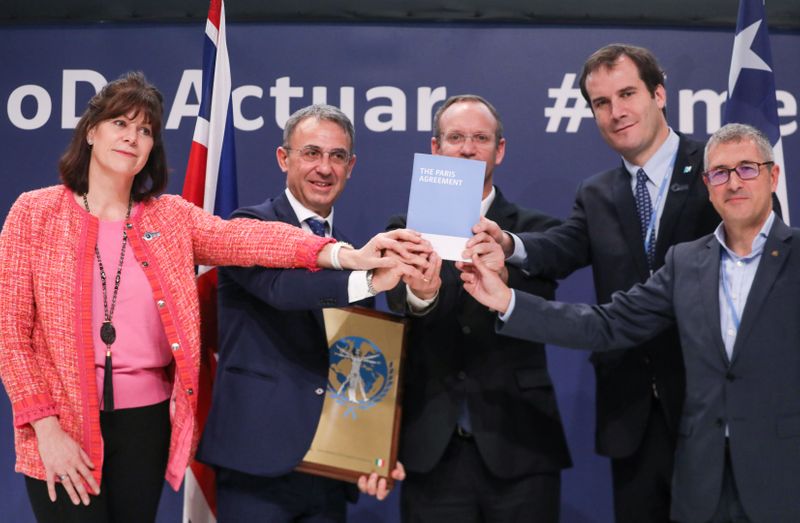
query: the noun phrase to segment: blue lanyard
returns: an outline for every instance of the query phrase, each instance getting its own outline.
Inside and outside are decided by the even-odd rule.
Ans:
[[[669,177],[667,174],[663,179],[660,185],[656,201],[651,210],[651,214],[648,223],[647,232],[644,245],[645,253],[649,252],[651,243],[655,234],[655,224],[657,212],[666,187],[668,185]]]
[[[733,302],[726,275],[724,264],[724,259],[727,252],[723,249],[721,250],[720,269],[720,273],[723,290],[735,327],[738,333],[740,325],[740,319]]]

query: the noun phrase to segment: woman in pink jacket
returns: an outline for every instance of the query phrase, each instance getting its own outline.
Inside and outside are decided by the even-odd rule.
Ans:
[[[63,184],[22,194],[9,212],[0,238],[0,374],[13,407],[17,471],[23,473],[36,518],[41,522],[141,522],[154,521],[164,477],[177,491],[195,448],[199,432],[195,420],[200,355],[198,298],[194,270],[195,265],[254,265],[309,268],[340,266],[350,270],[392,266],[398,262],[380,256],[382,249],[390,248],[407,257],[418,237],[409,232],[377,236],[359,251],[284,224],[239,219],[227,221],[211,215],[177,196],[160,195],[167,183],[167,167],[161,135],[162,96],[140,73],[131,73],[105,86],[90,102],[59,165]],[[57,495],[59,482],[67,495]]]

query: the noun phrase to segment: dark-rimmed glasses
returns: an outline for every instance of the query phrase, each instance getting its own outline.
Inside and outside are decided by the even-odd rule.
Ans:
[[[321,163],[327,154],[329,162],[333,165],[341,167],[347,165],[351,157],[350,153],[343,149],[335,149],[328,151],[324,151],[318,147],[308,146],[299,149],[295,149],[284,146],[283,149],[290,152],[293,151],[297,152],[302,160],[307,163]]]
[[[773,161],[762,162],[742,161],[737,166],[732,168],[722,167],[715,167],[703,173],[710,185],[715,186],[724,184],[728,182],[733,171],[735,171],[741,180],[752,180],[759,176],[761,167],[774,164]]]

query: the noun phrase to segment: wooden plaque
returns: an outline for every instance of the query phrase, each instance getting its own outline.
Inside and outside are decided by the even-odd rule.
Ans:
[[[394,486],[389,473],[395,468],[401,417],[401,401],[400,388],[406,329],[406,320],[396,316],[361,307],[338,309],[324,309],[323,313],[329,348],[330,363],[326,395],[318,427],[310,449],[296,470],[355,483],[360,476],[376,472],[387,480],[387,486]]]

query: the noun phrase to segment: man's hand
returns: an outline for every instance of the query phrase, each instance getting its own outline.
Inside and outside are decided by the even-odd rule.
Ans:
[[[475,243],[470,247],[468,246],[461,255],[466,259],[474,260],[476,258],[480,258],[487,268],[496,272],[506,284],[508,281],[508,271],[505,265],[505,255],[500,245],[490,236],[481,233],[482,240]],[[457,262],[456,266],[460,271],[470,262]]]
[[[473,257],[473,263],[469,264],[464,263],[460,268],[462,271],[461,276],[465,290],[483,305],[502,314],[506,314],[511,298],[511,291],[495,271],[486,266],[480,257]]]
[[[360,492],[373,496],[380,501],[384,500],[391,491],[387,488],[387,483],[386,478],[379,477],[377,473],[373,473],[368,476],[363,475],[359,478],[357,484]],[[398,461],[395,468],[391,473],[391,477],[397,481],[405,480],[406,474],[402,463]]]
[[[466,246],[468,249],[479,243],[487,241],[487,237],[490,238],[501,246],[505,258],[514,253],[514,242],[510,235],[502,230],[497,223],[482,216],[479,223],[472,227],[472,231],[474,236],[468,241]]]
[[[418,271],[414,274],[404,276],[403,281],[414,295],[423,300],[429,300],[436,296],[442,283],[440,274],[442,261],[440,257],[432,250],[426,260],[426,265],[417,267]],[[397,255],[387,250],[387,256],[397,256]]]
[[[395,258],[396,263],[390,267],[377,268],[373,270],[372,284],[373,288],[376,292],[383,292],[394,288],[401,280],[406,281],[406,280],[421,281],[426,278],[425,273],[416,267],[405,263],[400,257],[392,251],[387,251],[386,257]]]

